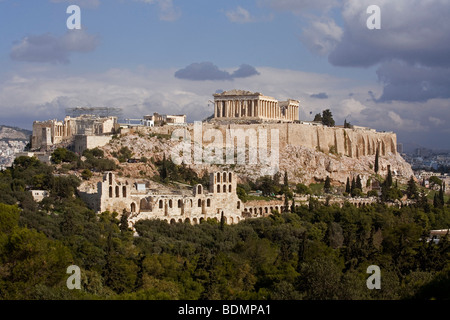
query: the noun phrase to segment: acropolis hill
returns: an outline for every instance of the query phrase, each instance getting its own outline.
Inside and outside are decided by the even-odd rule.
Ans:
[[[410,178],[413,174],[411,168],[396,151],[397,138],[394,132],[378,132],[373,129],[354,126],[347,128],[341,126],[329,127],[316,122],[299,120],[300,101],[292,99],[281,101],[257,92],[238,90],[233,90],[214,94],[214,105],[213,116],[201,123],[200,130],[202,148],[207,148],[210,143],[217,142],[209,133],[213,131],[221,133],[224,150],[228,144],[236,144],[235,139],[244,138],[247,154],[251,137],[255,138],[259,143],[264,142],[267,149],[272,148],[271,131],[277,131],[279,144],[279,156],[278,171],[288,172],[291,183],[308,183],[324,181],[328,175],[336,184],[344,184],[347,178],[360,175],[364,185],[375,174],[373,169],[376,150],[379,150],[380,159],[379,174],[385,177],[389,166],[396,179],[400,182]],[[171,152],[180,142],[169,139],[176,130],[189,133],[193,147],[196,134],[194,127],[199,124],[186,124],[182,116],[178,117],[181,121],[169,123],[167,115],[167,124],[163,121],[156,123],[161,116],[144,116],[144,120],[135,125],[120,125],[116,122],[106,127],[114,118],[99,118],[95,121],[82,117],[69,120],[77,124],[78,132],[72,137],[65,128],[66,123],[57,124],[61,129],[55,127],[55,120],[51,124],[36,122],[33,128],[33,136],[37,137],[46,134],[43,145],[36,138],[37,148],[54,144],[58,141],[69,141],[74,138],[74,150],[80,153],[86,148],[100,147],[110,156],[124,146],[129,147],[137,160],[141,157],[158,160],[170,156]],[[239,178],[255,179],[264,174],[263,166],[247,164],[241,165],[198,163],[187,165],[200,174],[204,171],[229,170],[236,172]],[[156,173],[156,169],[152,163],[128,163],[122,166],[123,174],[132,177],[151,176]],[[113,134],[118,134],[119,139],[110,140]],[[62,132],[62,137],[57,136]]]
[[[408,179],[413,175],[411,168],[396,151],[397,138],[394,132],[378,132],[373,129],[355,126],[351,128],[337,127],[330,127],[314,122],[300,121],[298,115],[299,101],[291,99],[279,102],[275,98],[252,92],[240,90],[232,90],[214,95],[214,117],[201,123],[200,133],[203,138],[202,143],[204,149],[212,142],[216,142],[213,137],[206,138],[208,132],[215,130],[221,132],[224,149],[228,143],[236,144],[235,139],[246,137],[245,144],[248,152],[250,138],[256,136],[257,141],[267,143],[266,148],[271,149],[270,131],[277,130],[279,138],[279,171],[288,171],[291,182],[312,183],[310,182],[324,181],[327,175],[336,183],[345,183],[347,178],[360,174],[364,184],[372,176],[376,150],[379,149],[380,161],[379,175],[386,176],[389,165],[394,175],[401,181]],[[150,158],[161,159],[164,153],[170,156],[170,151],[179,143],[165,139],[158,139],[158,147],[155,146],[156,139],[142,139],[142,133],[163,134],[168,138],[177,130],[187,130],[193,143],[196,132],[194,123],[181,126],[168,125],[151,127],[137,126],[122,130],[122,139],[119,145],[126,145],[134,152],[136,157],[144,156]],[[262,165],[228,165],[200,164],[189,165],[200,174],[204,170],[233,169],[241,177],[255,179],[263,174]],[[114,151],[115,147],[111,145],[104,148]],[[260,137],[261,133],[267,134],[266,140]],[[138,172],[146,169],[142,165]]]

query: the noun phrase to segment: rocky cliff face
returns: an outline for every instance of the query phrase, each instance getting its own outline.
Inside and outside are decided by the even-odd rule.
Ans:
[[[347,177],[353,178],[360,174],[364,187],[367,180],[374,175],[374,166],[375,158],[374,154],[353,156],[324,152],[318,148],[314,148],[286,143],[279,150],[278,170],[288,172],[290,182],[295,183],[301,182],[306,184],[323,181],[328,175],[335,184],[345,184]],[[162,136],[150,136],[148,132],[142,133],[136,133],[131,131],[102,148],[110,158],[113,152],[118,152],[123,145],[129,148],[137,159],[144,157],[148,159],[161,160],[166,153],[166,158],[170,158],[171,152],[179,143]],[[386,177],[389,165],[393,176],[401,182],[406,182],[413,174],[411,167],[402,157],[390,148],[386,148],[385,154],[379,157],[379,175]],[[227,165],[201,164],[191,164],[191,168],[200,174],[206,170],[211,171],[219,169],[232,169],[242,178],[248,178],[253,180],[267,173],[269,166],[259,165],[241,165],[237,164]],[[156,167],[149,161],[145,163],[128,163],[122,166],[122,172],[124,176],[136,177],[151,176],[156,173]],[[355,144],[352,148],[360,148]]]

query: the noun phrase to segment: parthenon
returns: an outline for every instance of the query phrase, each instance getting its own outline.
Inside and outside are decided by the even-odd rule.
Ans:
[[[276,121],[291,122],[299,120],[299,101],[290,99],[286,101],[279,101],[272,97],[265,96],[258,92],[253,92],[241,90],[231,90],[220,93],[213,94],[214,98],[214,119],[218,120],[239,119],[270,121]]]

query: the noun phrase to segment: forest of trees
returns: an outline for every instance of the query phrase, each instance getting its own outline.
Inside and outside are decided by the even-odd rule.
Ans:
[[[76,189],[80,182],[75,176],[54,175],[54,168],[33,158],[21,157],[15,160],[13,167],[0,173],[0,299],[303,299],[448,299],[450,287],[449,242],[445,237],[437,243],[426,241],[430,230],[448,228],[450,224],[450,209],[448,204],[436,207],[429,203],[426,210],[422,205],[399,208],[389,207],[381,203],[358,208],[347,203],[342,207],[324,205],[313,199],[309,206],[297,206],[293,212],[275,214],[265,218],[248,219],[233,226],[211,220],[198,225],[182,223],[172,224],[157,220],[141,220],[135,225],[136,234],[127,227],[126,216],[105,212],[96,215],[76,195]],[[66,285],[67,267],[74,264],[81,268],[82,290],[69,290]],[[368,265],[378,265],[381,269],[381,290],[369,290],[366,286]],[[49,190],[50,196],[38,204],[33,200],[29,188]],[[287,193],[286,184],[280,184],[278,192]],[[88,155],[92,159],[102,157],[98,155]],[[264,185],[267,181],[263,179],[258,184]],[[161,171],[166,164],[160,163]],[[299,185],[302,191],[307,186]]]

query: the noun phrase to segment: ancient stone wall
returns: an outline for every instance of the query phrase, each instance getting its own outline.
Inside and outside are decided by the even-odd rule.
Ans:
[[[288,145],[305,147],[328,153],[339,154],[354,158],[359,158],[360,156],[375,155],[377,147],[381,156],[386,156],[390,153],[396,155],[397,138],[395,133],[391,132],[378,132],[368,129],[352,129],[336,127],[329,127],[318,125],[311,125],[299,123],[274,123],[252,124],[217,124],[203,123],[201,127],[203,136],[208,130],[219,130],[222,134],[224,147],[227,142],[226,137],[230,138],[230,129],[236,131],[240,130],[245,134],[255,134],[258,141],[265,142],[266,140],[260,137],[260,131],[267,134],[267,148],[271,148],[270,134],[271,130],[278,130],[279,136],[279,146],[282,150]],[[175,130],[182,130],[184,128],[165,126],[163,127],[145,128],[145,130],[163,134],[171,134]],[[194,125],[190,124],[186,128],[189,132],[192,140],[194,138]],[[203,145],[210,144],[209,140],[203,139]]]

